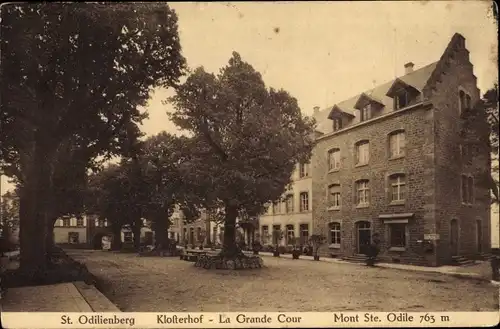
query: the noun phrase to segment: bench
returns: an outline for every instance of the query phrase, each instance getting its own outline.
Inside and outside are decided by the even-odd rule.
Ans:
[[[209,251],[199,250],[185,250],[183,254],[179,257],[183,260],[192,262],[196,262],[200,256],[203,256],[207,254],[208,252]]]

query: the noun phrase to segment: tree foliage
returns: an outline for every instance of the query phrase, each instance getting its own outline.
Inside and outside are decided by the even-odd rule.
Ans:
[[[462,136],[466,138],[469,144],[473,146],[483,154],[489,154],[491,157],[491,171],[482,173],[479,178],[479,184],[491,190],[492,196],[492,202],[499,203],[499,178],[498,174],[499,134],[498,86],[496,83],[494,87],[486,91],[481,99],[477,102],[473,108],[465,112],[463,117],[464,121]]]
[[[60,212],[52,209],[56,203],[55,196],[63,194],[72,185],[63,176],[76,166],[75,174],[81,178],[88,168],[99,164],[96,159],[107,159],[114,154],[131,154],[140,132],[137,125],[146,116],[137,108],[146,104],[151,88],[158,86],[175,86],[183,72],[186,63],[180,52],[176,14],[164,3],[137,4],[102,3],[13,3],[1,7],[1,80],[9,82],[2,84],[0,90],[2,101],[0,113],[0,163],[6,174],[17,179],[21,187],[21,221],[22,267],[44,268],[40,255],[46,251],[36,239],[44,239],[51,214]]]
[[[90,176],[87,203],[88,211],[108,219],[117,230],[124,225],[130,225],[132,229],[145,219],[149,222],[156,236],[157,243],[167,247],[167,231],[171,224],[171,217],[177,208],[185,213],[187,222],[199,218],[200,204],[198,196],[191,194],[191,186],[188,175],[191,167],[189,163],[189,151],[190,139],[183,137],[176,137],[163,132],[145,140],[141,145],[138,153],[132,159],[125,159],[118,164],[110,166],[103,170]],[[135,228],[137,232],[140,227]]]
[[[228,64],[216,75],[208,73],[202,68],[198,68],[188,77],[186,82],[178,87],[176,95],[168,100],[174,105],[174,111],[169,115],[176,125],[192,134],[196,146],[191,152],[191,158],[194,165],[191,177],[197,182],[196,193],[202,197],[207,208],[223,212],[225,225],[224,249],[230,253],[235,247],[235,219],[241,213],[251,216],[257,216],[263,212],[266,204],[279,198],[290,181],[291,175],[297,163],[308,161],[312,152],[314,120],[302,115],[296,100],[285,91],[266,88],[261,76],[251,65],[243,61],[238,53],[234,52]]]

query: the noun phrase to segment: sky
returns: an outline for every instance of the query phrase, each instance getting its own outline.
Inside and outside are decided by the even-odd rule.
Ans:
[[[190,68],[203,66],[206,71],[217,73],[221,67],[226,65],[233,51],[237,51],[243,59],[259,71],[268,87],[283,88],[296,98],[304,114],[312,115],[314,106],[325,108],[403,74],[405,62],[413,62],[416,69],[438,60],[454,34],[458,32],[464,36],[481,92],[487,91],[497,80],[497,24],[491,13],[492,1],[471,1],[443,1],[297,2],[270,2],[200,3],[178,2],[169,4],[177,13],[182,52]],[[174,133],[179,132],[168,119],[166,112],[172,110],[171,106],[161,104],[169,96],[175,94],[173,90],[158,89],[154,91],[145,109],[149,114],[149,119],[145,120],[141,128],[147,135],[154,135],[164,130]],[[2,193],[12,187],[3,176],[2,181]]]

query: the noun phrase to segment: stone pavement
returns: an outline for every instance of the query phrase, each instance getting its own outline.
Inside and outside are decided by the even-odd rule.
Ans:
[[[377,263],[376,266],[378,267],[396,269],[410,271],[422,272],[439,273],[467,279],[474,279],[484,281],[491,281],[492,274],[491,271],[490,263],[486,261],[480,261],[473,265],[465,266],[450,266],[430,267],[390,263]],[[364,263],[352,263],[340,259],[324,257],[320,257],[320,261],[326,262],[355,264],[361,266],[366,266]],[[301,255],[299,259],[313,261],[313,257],[309,256]],[[272,257],[272,253],[264,252],[259,252],[259,255],[268,257]],[[292,255],[288,254],[281,254],[280,257],[292,259]]]
[[[22,287],[18,288],[9,288],[4,297],[0,300],[1,310],[5,312],[122,312],[93,286],[80,282],[74,283],[64,283],[52,285]]]

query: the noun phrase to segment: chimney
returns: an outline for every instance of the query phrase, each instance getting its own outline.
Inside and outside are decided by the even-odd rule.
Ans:
[[[312,109],[314,110],[313,114],[318,114],[320,109],[320,107],[318,106],[316,106]]]
[[[409,74],[409,73],[413,72],[414,63],[410,62],[409,62],[404,65],[405,70],[405,74]]]

